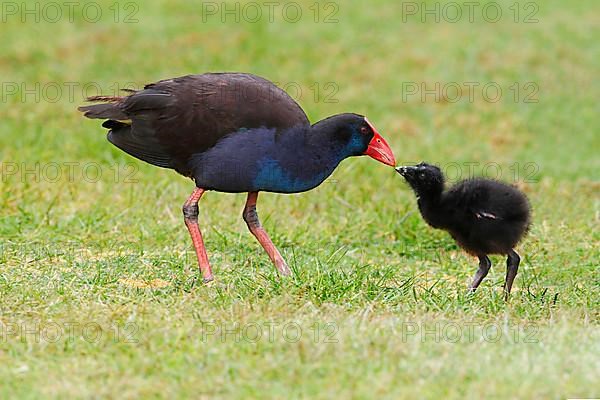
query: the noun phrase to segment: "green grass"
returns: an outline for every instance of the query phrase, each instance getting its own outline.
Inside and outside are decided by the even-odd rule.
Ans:
[[[339,2],[338,23],[314,23],[313,1],[299,1],[304,16],[297,24],[284,21],[277,7],[274,22],[222,23],[217,15],[203,21],[200,3],[184,1],[141,4],[132,24],[114,23],[109,0],[98,3],[104,12],[101,21],[89,24],[77,11],[71,24],[65,16],[57,23],[25,21],[10,16],[1,24],[0,73],[3,82],[0,112],[0,153],[2,162],[0,236],[0,398],[205,398],[416,398],[564,398],[600,396],[600,256],[599,252],[600,88],[599,4],[595,1],[540,1],[535,24],[512,23],[511,1],[499,1],[506,17],[499,22],[421,23],[416,16],[403,23],[401,1]],[[299,101],[313,121],[344,110],[366,114],[392,146],[400,163],[425,160],[442,164],[476,162],[478,174],[491,162],[500,165],[503,180],[518,183],[529,195],[535,214],[531,232],[518,249],[523,259],[510,303],[503,302],[504,259],[495,256],[490,274],[474,297],[464,293],[477,261],[461,252],[446,234],[429,228],[418,215],[413,194],[394,171],[364,157],[344,161],[330,179],[313,191],[298,195],[261,194],[259,209],[262,221],[295,273],[282,281],[240,218],[245,196],[209,193],[200,202],[200,220],[217,281],[208,288],[198,283],[196,261],[179,209],[194,185],[177,174],[136,161],[109,144],[97,122],[82,119],[75,107],[83,101],[82,85],[93,81],[107,93],[132,81],[137,85],[183,74],[225,70],[253,72],[283,84],[297,83],[303,91]],[[493,104],[479,96],[452,103],[414,96],[403,102],[403,83],[495,82],[504,90],[501,100]],[[42,86],[55,82],[64,90],[58,101],[49,101],[53,94],[14,92],[11,82],[34,89],[37,82]],[[522,101],[528,81],[538,85],[537,103],[515,102],[509,87],[518,82]],[[327,83],[335,82],[334,102],[325,101],[331,93]],[[76,82],[73,99],[67,94],[67,82]],[[61,177],[55,178],[55,162],[61,167]],[[67,163],[77,163],[69,177]],[[316,100],[311,85],[320,87]]]

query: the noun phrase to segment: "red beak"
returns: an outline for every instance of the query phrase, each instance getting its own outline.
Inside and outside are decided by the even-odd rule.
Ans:
[[[363,154],[371,157],[376,160],[393,167],[395,166],[396,162],[394,155],[391,149],[383,137],[382,137],[368,120],[366,121],[374,132],[374,135],[367,148],[367,149]]]

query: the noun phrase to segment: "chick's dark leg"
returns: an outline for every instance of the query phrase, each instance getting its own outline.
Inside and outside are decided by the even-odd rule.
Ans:
[[[473,292],[476,290],[482,281],[487,275],[491,266],[491,262],[489,258],[485,255],[479,257],[479,268],[475,275],[474,275],[472,284],[469,287],[470,291]]]
[[[507,269],[506,278],[504,286],[505,298],[508,299],[515,277],[516,277],[520,261],[519,255],[513,250],[508,253],[507,262]]]
[[[250,231],[256,238],[262,246],[277,269],[280,274],[286,276],[291,274],[288,266],[279,252],[272,242],[267,233],[261,225],[257,214],[256,207],[258,192],[249,192],[243,214],[243,218],[247,225]]]
[[[204,283],[208,283],[214,279],[200,229],[198,223],[198,215],[199,213],[198,202],[206,190],[199,188],[195,188],[190,196],[183,206],[184,221],[192,240],[197,257],[200,270],[202,274]]]

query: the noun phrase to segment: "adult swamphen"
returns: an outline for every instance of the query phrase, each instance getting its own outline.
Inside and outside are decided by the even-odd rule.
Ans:
[[[448,231],[463,249],[479,258],[479,268],[469,289],[474,292],[490,270],[491,262],[487,254],[500,254],[507,255],[507,270],[504,288],[507,299],[518,270],[520,259],[514,248],[528,230],[530,223],[530,207],[526,196],[516,188],[498,181],[480,178],[467,179],[458,183],[444,192],[444,177],[438,166],[422,163],[418,165],[398,167],[397,171],[404,177],[417,195],[420,213],[430,226]]]
[[[252,234],[256,237],[280,273],[287,276],[290,272],[288,266],[260,224],[256,210],[258,192],[296,193],[310,190],[324,181],[343,159],[352,156],[367,155],[387,165],[395,166],[395,158],[389,146],[365,117],[355,114],[341,114],[330,117],[312,125],[299,105],[285,92],[269,81],[255,75],[239,73],[208,73],[159,81],[123,97],[97,96],[87,99],[101,103],[78,108],[87,118],[104,119],[103,127],[108,128],[108,140],[126,153],[156,166],[173,169],[179,173],[194,180],[196,187],[183,206],[184,220],[193,242],[201,272],[206,283],[214,279],[198,224],[198,202],[206,190],[226,192],[248,192],[243,218]]]

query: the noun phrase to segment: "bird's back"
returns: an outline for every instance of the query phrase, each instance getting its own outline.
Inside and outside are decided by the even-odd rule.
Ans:
[[[255,75],[239,73],[208,73],[200,75],[190,75],[149,84],[143,89],[123,98],[96,98],[110,102],[80,108],[89,118],[109,119],[103,125],[111,129],[108,135],[108,140],[129,154],[155,165],[175,169],[184,175],[191,176],[188,163],[192,155],[201,153],[212,147],[222,138],[241,129],[265,128],[285,129],[300,125],[309,125],[308,118],[299,105],[284,91],[269,81]],[[120,122],[125,119],[132,122]]]
[[[502,182],[489,179],[477,178],[473,178],[460,182],[453,186],[445,192],[445,196],[446,201],[453,203],[455,206],[473,211],[482,211],[493,215],[502,220],[512,221],[527,220],[529,217],[529,204],[526,196],[515,187]]]
[[[504,183],[487,179],[475,178],[460,182],[449,189],[444,193],[442,201],[445,213],[448,217],[447,227],[464,248],[473,253],[482,252],[487,254],[492,253],[505,253],[516,245],[516,244],[528,230],[530,222],[530,207],[526,196],[516,188]]]

